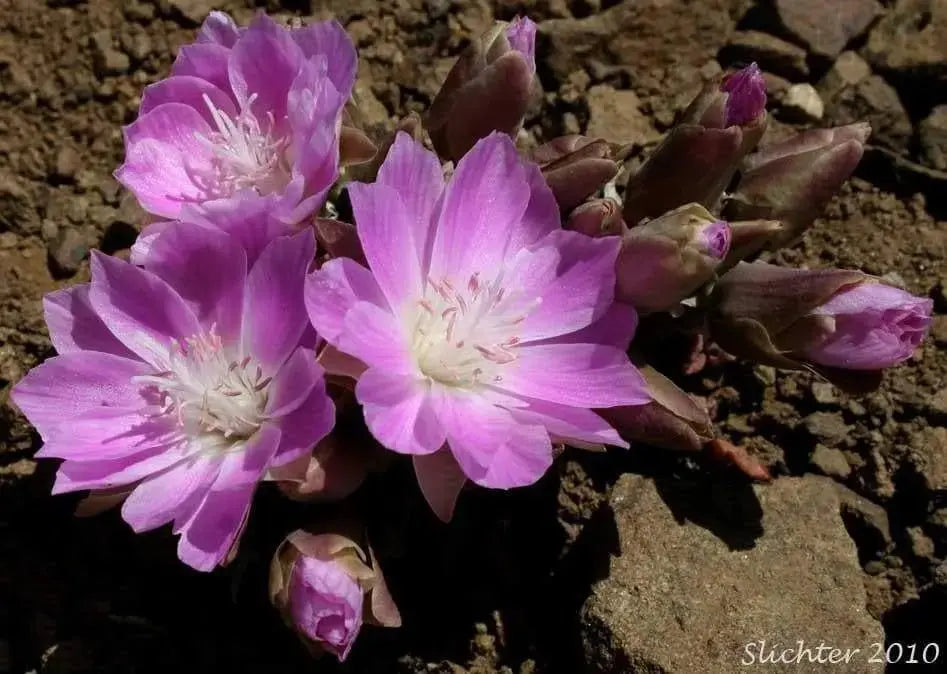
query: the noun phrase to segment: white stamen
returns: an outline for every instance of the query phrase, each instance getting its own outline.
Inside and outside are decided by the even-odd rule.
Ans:
[[[466,282],[456,285],[446,278],[439,279],[429,278],[424,295],[418,302],[411,328],[413,353],[419,368],[428,377],[443,384],[468,388],[503,380],[499,370],[517,359],[516,349],[521,341],[515,330],[539,303],[541,299],[525,297],[518,288],[504,287],[502,271],[491,282],[485,282],[477,271]]]
[[[291,172],[286,155],[288,139],[274,136],[275,121],[272,114],[268,115],[268,127],[265,131],[251,109],[257,94],[250,95],[246,108],[233,118],[215,106],[207,94],[203,94],[203,99],[217,128],[207,135],[197,134],[197,139],[214,153],[214,166],[210,175],[194,175],[209,192],[226,195],[240,189],[251,188],[264,195],[283,189],[291,179]]]
[[[264,421],[264,414],[271,377],[263,377],[262,369],[247,356],[239,360],[230,356],[220,337],[212,326],[209,332],[188,338],[182,343],[173,340],[170,352],[170,367],[167,371],[136,377],[135,382],[152,388],[157,400],[155,404],[157,416],[171,416],[185,434],[202,439],[205,445],[223,451],[232,447],[236,442],[251,437]]]

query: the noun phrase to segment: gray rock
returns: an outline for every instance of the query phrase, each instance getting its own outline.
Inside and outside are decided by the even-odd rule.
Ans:
[[[862,649],[849,662],[832,665],[832,672],[880,672],[882,667],[867,664],[869,643],[884,640],[881,626],[867,613],[865,591],[855,549],[838,514],[839,502],[831,482],[819,477],[782,478],[766,486],[747,487],[746,497],[759,499],[761,529],[751,545],[729,545],[711,531],[733,527],[734,513],[716,513],[704,499],[680,506],[693,496],[678,481],[656,482],[636,475],[624,475],[615,486],[609,502],[615,513],[621,555],[611,558],[609,576],[595,585],[583,608],[582,635],[588,663],[586,671],[614,673],[637,672],[737,672],[750,653],[757,659],[761,641],[765,641],[764,651],[773,648],[796,648],[800,639],[815,653],[820,644]],[[676,519],[672,508],[687,507],[704,525]],[[813,671],[804,663],[798,671]]]
[[[19,178],[0,169],[0,229],[9,230],[23,234],[32,234],[39,230],[40,224],[29,194],[21,184]]]
[[[89,254],[89,249],[82,237],[74,228],[70,227],[59,230],[58,234],[48,245],[48,249],[50,268],[54,275],[61,278],[73,276],[79,269],[82,262]]]
[[[942,82],[947,82],[947,42],[944,38],[947,33],[947,0],[898,0],[895,5],[871,32],[863,52],[869,62],[877,69],[892,72],[902,76],[922,75],[938,79]]]
[[[827,476],[841,480],[845,480],[851,473],[851,467],[845,457],[844,453],[837,449],[827,447],[821,444],[817,444],[810,458],[810,464],[821,473]]]
[[[791,121],[811,123],[820,121],[824,114],[824,103],[815,88],[810,83],[801,83],[790,86],[783,96],[781,104],[781,112],[783,117]]]
[[[766,33],[755,31],[736,31],[722,53],[723,62],[756,62],[764,70],[794,80],[805,79],[809,73],[805,49]]]
[[[649,117],[640,110],[640,100],[632,90],[617,90],[607,85],[597,85],[588,90],[586,98],[589,111],[589,120],[585,135],[595,138],[602,138],[621,144],[633,143],[642,146],[659,140],[661,135],[653,126]]]
[[[82,159],[78,152],[70,146],[64,145],[60,149],[56,156],[53,171],[54,177],[59,180],[66,181],[70,181],[74,179],[78,170],[81,168]]]
[[[919,124],[919,137],[922,156],[925,163],[936,169],[947,170],[947,105],[941,105],[934,108],[928,117]]]
[[[128,56],[115,48],[111,33],[108,29],[103,29],[92,34],[91,41],[93,52],[93,63],[97,75],[101,77],[126,73],[130,67],[130,60]]]
[[[803,424],[807,432],[816,439],[830,447],[836,445],[848,435],[848,427],[839,413],[827,412],[815,412],[804,418]]]
[[[826,116],[833,124],[840,125],[861,121],[868,121],[872,128],[872,143],[879,144],[897,152],[903,152],[913,133],[913,128],[908,115],[896,91],[881,76],[871,75],[852,86],[841,90],[830,100],[826,101]]]
[[[827,100],[832,99],[845,90],[853,87],[868,77],[872,74],[870,66],[854,51],[846,51],[840,55],[816,86],[821,96]]]
[[[915,471],[921,478],[925,488],[929,491],[947,491],[947,428],[941,427],[929,427],[912,437],[911,452],[908,457],[908,461],[912,464]]]
[[[850,535],[855,542],[863,559],[871,558],[880,559],[888,550],[892,541],[888,514],[884,507],[841,485],[835,484],[840,502],[840,513]]]
[[[881,5],[875,0],[775,0],[775,6],[778,17],[784,29],[805,45],[812,53],[832,60],[853,40],[863,34],[870,25],[883,11]]]

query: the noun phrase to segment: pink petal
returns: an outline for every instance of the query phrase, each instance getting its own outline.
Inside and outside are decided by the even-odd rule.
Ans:
[[[320,378],[315,384],[306,399],[293,411],[277,420],[281,430],[280,444],[270,464],[271,467],[283,466],[304,455],[310,454],[315,446],[330,433],[335,423],[335,406],[326,393],[325,380]]]
[[[566,334],[586,327],[602,316],[613,303],[615,282],[614,268],[620,246],[620,239],[616,237],[593,238],[577,232],[559,230],[549,235],[543,242],[557,247],[561,256],[557,276],[553,282],[539,292],[542,302],[537,309],[529,314],[519,329],[519,336],[524,341],[535,341]]]
[[[356,387],[356,396],[362,405],[366,423],[377,440],[388,449],[405,454],[430,454],[441,448],[445,440],[445,431],[434,412],[428,383],[423,380],[409,376],[392,373],[380,368],[369,368],[360,378]]]
[[[92,308],[89,297],[90,284],[83,284],[49,293],[43,297],[44,318],[53,344],[59,354],[65,354],[80,351],[96,351],[134,358],[133,354],[111,333]]]
[[[138,413],[146,404],[140,393],[141,385],[132,381],[134,377],[152,373],[152,368],[140,361],[111,354],[88,351],[74,351],[48,360],[33,369],[14,386],[11,395],[13,401],[46,440],[67,429],[75,420],[95,414],[101,419]]]
[[[369,270],[349,258],[337,258],[327,262],[320,269],[307,276],[305,291],[305,303],[309,317],[318,333],[331,343],[335,343],[343,329],[346,313],[359,301],[369,302],[378,306],[387,308],[387,303],[377,283]]]
[[[313,23],[291,32],[292,37],[301,49],[304,56],[308,58],[319,55],[326,57],[329,65],[328,77],[344,99],[349,99],[356,77],[358,62],[354,45],[342,26],[336,20]]]
[[[298,348],[283,365],[277,373],[268,389],[268,396],[265,411],[266,415],[271,418],[281,417],[295,410],[306,400],[316,384],[323,379],[324,372],[322,368],[316,361],[314,352],[308,349]]]
[[[417,252],[419,248],[414,236],[416,228],[398,192],[387,185],[379,183],[372,184],[352,183],[348,188],[360,240],[367,260],[375,278],[393,310],[398,312],[408,303],[419,300],[423,294],[423,282],[421,264]]]
[[[242,314],[243,294],[247,273],[246,256],[242,248],[231,238],[221,232],[182,222],[166,228],[151,246],[146,267],[176,290],[193,312],[200,324],[208,328],[216,325],[216,331],[226,343],[231,343],[239,336]]]
[[[531,195],[524,167],[510,138],[502,133],[494,133],[480,141],[461,159],[446,191],[434,241],[430,269],[430,275],[438,279],[445,278],[464,280],[476,272],[489,273],[498,269],[507,253],[514,228],[521,222]]]
[[[111,332],[132,351],[147,362],[162,370],[166,368],[172,340],[182,340],[200,333],[201,327],[192,311],[178,293],[156,275],[117,259],[92,251],[90,302],[96,312]]]
[[[220,465],[220,459],[198,459],[181,462],[162,473],[145,480],[133,490],[122,506],[122,517],[137,533],[156,528],[174,519],[180,509],[192,495],[207,492]]]
[[[533,399],[528,401],[528,406],[515,408],[510,410],[514,418],[524,423],[544,426],[550,435],[562,441],[593,445],[604,444],[627,448],[628,444],[619,435],[603,418],[591,410],[563,405]]]
[[[420,489],[425,499],[437,517],[444,522],[449,522],[452,518],[456,504],[462,489],[467,480],[456,460],[449,450],[445,449],[431,454],[413,456],[413,464]]]
[[[199,136],[207,137],[213,130],[197,109],[185,103],[177,102],[168,102],[153,109],[137,118],[134,122],[123,129],[127,149],[131,150],[135,145],[146,140],[156,140],[169,147],[180,151],[194,158],[202,157],[210,160],[213,152],[199,140]]]
[[[229,65],[230,84],[241,109],[250,108],[258,120],[266,120],[270,113],[278,123],[287,115],[287,94],[304,60],[302,52],[293,40],[289,31],[264,14],[259,13],[232,50]],[[250,106],[250,96],[257,96]]]
[[[210,571],[223,561],[234,547],[246,521],[254,491],[279,443],[280,431],[272,426],[264,426],[248,443],[243,452],[227,455],[213,486],[192,516],[178,527],[181,535],[178,546],[178,555],[181,560],[200,571]]]
[[[530,198],[525,212],[518,226],[514,227],[509,246],[509,251],[515,251],[521,248],[535,244],[551,232],[560,230],[561,219],[558,204],[539,167],[534,163],[521,160],[525,170],[530,192]]]
[[[447,431],[447,439],[450,450],[467,477],[481,486],[504,489],[532,484],[540,478],[552,463],[552,447],[547,431],[540,425],[519,423],[508,411],[493,405],[473,393],[446,391],[437,397],[436,402],[439,416]]]
[[[88,489],[103,490],[132,484],[152,475],[160,473],[185,460],[200,448],[198,444],[182,442],[180,439],[169,444],[157,445],[133,455],[117,459],[94,461],[67,460],[59,467],[52,493],[57,494]]]
[[[193,182],[194,171],[189,162],[189,155],[158,140],[146,139],[126,148],[125,163],[114,172],[115,179],[132,192],[143,208],[154,215],[170,218],[178,217],[184,204],[203,200],[209,197],[207,191]],[[195,155],[205,162],[205,167],[210,165],[209,159],[200,155]]]
[[[344,329],[337,341],[338,348],[371,366],[382,368],[398,373],[416,372],[416,367],[410,359],[401,326],[392,314],[374,304],[367,302],[357,302],[346,314]]]
[[[248,274],[244,301],[242,339],[243,353],[250,355],[270,374],[275,373],[296,348],[308,323],[303,300],[304,281],[315,252],[315,241],[310,229],[293,236],[277,238],[266,247]]]
[[[557,337],[551,341],[555,343],[598,344],[615,347],[626,353],[637,328],[638,318],[636,310],[630,305],[615,301],[606,311],[603,315],[590,325],[575,332]]]
[[[220,11],[211,11],[203,23],[197,35],[197,42],[217,44],[226,47],[232,47],[243,32],[229,15]]]
[[[199,78],[212,84],[227,95],[232,102],[228,68],[228,63],[231,52],[230,48],[217,44],[199,42],[182,46],[179,50],[171,70],[172,76],[189,76]]]
[[[427,150],[406,133],[399,131],[386,158],[379,170],[376,181],[389,187],[399,195],[404,206],[406,217],[411,224],[418,257],[422,270],[428,268],[434,232],[433,221],[439,200],[445,188],[441,164],[436,154]]]
[[[518,359],[504,368],[498,388],[526,397],[572,406],[590,408],[604,408],[616,406],[644,404],[650,401],[645,382],[623,351],[613,347],[594,344],[548,343],[522,346],[518,351]]]
[[[236,117],[236,110],[233,100],[214,83],[194,76],[177,75],[159,81],[146,87],[143,93],[138,115],[144,115],[164,104],[184,104],[190,106],[202,116],[210,128],[214,128],[216,124],[204,97],[208,98],[215,107],[231,118]]]

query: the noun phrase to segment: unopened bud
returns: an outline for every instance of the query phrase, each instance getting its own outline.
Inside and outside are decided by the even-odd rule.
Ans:
[[[743,173],[733,194],[728,198],[724,213],[731,219],[762,219],[779,220],[785,224],[785,231],[772,238],[767,247],[773,249],[790,245],[801,237],[852,173],[863,155],[864,147],[871,130],[866,122],[830,129],[817,129],[804,132],[779,143],[762,148],[744,161]]]
[[[778,235],[784,230],[784,226],[779,221],[763,220],[730,222],[731,240],[730,251],[725,261],[718,270],[718,274],[722,275],[724,271],[731,268],[741,261],[763,249],[773,237]]]
[[[614,159],[617,148],[604,140],[577,135],[570,135],[557,138],[534,149],[531,154],[531,159],[540,165],[543,175],[553,193],[562,212],[567,212],[577,207],[617,175],[621,167]]]
[[[564,227],[594,237],[622,234],[622,227],[621,208],[615,200],[607,198],[586,202],[571,212]]]
[[[629,303],[642,313],[670,310],[714,277],[715,271],[727,255],[730,245],[730,229],[728,223],[716,219],[704,208],[697,204],[688,204],[626,232],[616,264],[616,299]]]
[[[310,455],[305,455],[287,466],[276,470],[272,478],[277,480],[277,487],[290,499],[298,501],[337,501],[346,497],[356,490],[364,480],[368,472],[370,459],[368,450],[354,444],[344,446],[335,432],[322,440]]]
[[[868,388],[879,380],[874,373],[908,359],[924,338],[931,320],[932,300],[913,296],[905,291],[883,284],[880,280],[857,271],[837,270],[801,270],[760,263],[742,263],[722,277],[709,300],[710,325],[714,339],[725,349],[738,356],[789,369],[812,369],[848,390]],[[855,377],[851,371],[865,372],[866,377]]]
[[[645,405],[604,409],[598,412],[627,440],[642,442],[666,449],[695,452],[701,451],[704,445],[713,438],[713,427],[704,405],[694,397],[686,393],[652,367],[645,365],[638,369],[646,381],[653,401]]]
[[[756,147],[767,126],[765,85],[757,68],[754,64],[723,79],[710,82],[684,112],[681,123],[672,129],[641,168],[628,180],[624,200],[624,220],[632,228],[644,218],[654,217],[684,204],[692,202],[714,209],[736,172],[742,158]]]
[[[314,655],[329,651],[341,661],[347,657],[364,622],[393,627],[401,626],[400,615],[388,591],[376,559],[351,539],[335,533],[314,534],[299,529],[284,539],[274,555],[270,569],[270,599],[286,621]]]
[[[535,75],[535,23],[523,16],[510,23],[498,22],[486,33],[471,43],[458,59],[432,102],[425,121],[435,148],[442,158],[457,161],[480,139],[495,131],[500,131],[514,137],[522,124],[531,100]]]

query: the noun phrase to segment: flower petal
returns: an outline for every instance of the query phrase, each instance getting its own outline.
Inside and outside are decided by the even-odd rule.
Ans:
[[[181,462],[165,471],[145,480],[134,489],[122,505],[122,518],[137,532],[149,531],[175,519],[179,510],[191,496],[208,490],[220,465],[220,459],[199,458],[195,460]]]
[[[510,410],[514,418],[524,423],[542,425],[551,436],[568,443],[573,442],[580,444],[606,444],[625,448],[629,446],[603,417],[590,410],[531,399],[526,407],[518,407]]]
[[[179,50],[171,70],[172,76],[189,76],[199,78],[212,84],[227,95],[227,98],[233,102],[229,78],[228,63],[231,51],[229,47],[218,44],[199,42],[182,46]]]
[[[134,382],[134,377],[152,373],[152,368],[140,361],[112,354],[89,351],[75,351],[51,358],[33,369],[13,387],[11,398],[45,439],[51,438],[70,427],[75,420],[95,414],[101,420],[132,414],[136,416],[146,403],[140,393],[141,385]]]
[[[44,316],[52,343],[60,355],[81,351],[94,351],[115,354],[126,358],[134,356],[108,329],[95,312],[89,300],[90,284],[83,284],[49,293],[43,297]]]
[[[224,12],[218,11],[211,11],[204,21],[197,35],[197,42],[217,44],[226,47],[232,47],[244,31],[238,27],[232,18]]]
[[[388,449],[405,454],[430,454],[441,448],[445,440],[445,430],[436,416],[430,396],[429,384],[423,380],[389,372],[380,368],[369,368],[360,378],[356,387],[356,396],[362,405],[366,423],[377,440]]]
[[[275,373],[296,348],[308,323],[303,300],[304,281],[315,252],[315,241],[310,229],[293,236],[277,238],[264,249],[248,275],[244,300],[242,339],[242,353],[252,356],[269,375]]]
[[[376,181],[389,187],[399,195],[404,206],[406,216],[411,225],[422,271],[428,269],[435,230],[433,221],[439,201],[445,188],[441,164],[436,154],[427,150],[405,132],[399,131],[378,173]]]
[[[311,58],[318,55],[325,56],[329,66],[327,76],[346,101],[350,97],[357,73],[358,61],[355,46],[341,25],[335,20],[312,23],[302,28],[291,31],[292,36],[306,58]]]
[[[59,467],[52,493],[57,494],[87,489],[102,490],[133,484],[148,477],[162,472],[185,460],[199,450],[199,445],[178,439],[166,444],[160,444],[130,456],[108,460],[89,461],[83,460],[67,460]]]
[[[293,40],[289,31],[261,12],[233,47],[229,63],[229,76],[232,89],[241,109],[251,109],[258,120],[266,120],[271,113],[278,124],[287,115],[287,94],[304,60],[302,52]]]
[[[266,415],[271,418],[281,417],[297,409],[308,397],[313,388],[324,375],[323,369],[316,361],[314,352],[308,349],[298,348],[289,358],[277,373],[268,389],[268,396],[265,411]]]
[[[271,467],[283,466],[312,451],[315,446],[330,433],[335,423],[335,405],[326,393],[325,379],[321,378],[314,385],[306,399],[293,411],[278,420],[281,431],[279,447],[270,464]]]
[[[236,117],[236,110],[233,100],[214,83],[198,77],[181,75],[176,75],[149,85],[143,92],[139,115],[145,115],[162,105],[174,103],[188,105],[200,114],[212,129],[215,125],[215,120],[205,98],[211,102],[213,106],[231,118]]]
[[[433,245],[430,269],[430,275],[436,278],[467,279],[473,272],[487,272],[497,270],[507,253],[513,230],[521,221],[530,199],[531,193],[524,167],[510,138],[504,134],[494,133],[479,141],[461,160],[446,190]]]
[[[247,274],[246,255],[238,244],[224,233],[182,222],[171,225],[152,244],[147,262],[147,268],[174,288],[191,309],[200,324],[206,328],[213,326],[226,343],[232,342],[240,333],[244,287]]]
[[[520,423],[508,411],[490,404],[475,394],[461,393],[454,391],[441,391],[436,403],[439,416],[447,432],[447,441],[453,455],[468,478],[483,486],[503,489],[532,484],[542,476],[552,463],[552,446],[547,431],[540,425]]]
[[[384,368],[392,372],[403,373],[415,372],[416,368],[409,358],[407,347],[401,329],[394,316],[386,310],[368,302],[357,302],[346,314],[344,329],[337,340],[337,348],[357,358],[370,366]]]
[[[327,262],[318,270],[310,274],[307,278],[305,289],[305,303],[308,314],[317,332],[331,343],[336,344],[344,327],[345,314],[358,302],[365,301],[387,309],[386,300],[370,271],[349,258],[337,258]]]
[[[410,217],[400,196],[392,187],[379,183],[370,184],[354,183],[348,187],[358,232],[366,258],[377,282],[393,310],[397,312],[407,303],[419,300],[423,294],[423,282],[421,264],[417,253],[418,247],[414,237],[415,225]]]
[[[604,314],[613,303],[615,282],[615,264],[621,243],[618,237],[593,238],[576,232],[560,230],[551,234],[544,240],[558,249],[561,257],[555,280],[545,288],[538,291],[543,303],[527,316],[520,328],[519,335],[522,341],[534,341],[570,333],[588,326]]]
[[[454,457],[449,450],[445,449],[431,454],[413,456],[413,465],[420,489],[425,499],[436,516],[443,522],[449,522],[452,518],[459,495],[467,479]]]
[[[147,362],[161,369],[166,369],[172,340],[182,340],[200,333],[201,327],[196,317],[180,295],[158,276],[130,264],[94,251],[92,255],[90,301],[96,312],[111,332],[132,351]]]
[[[550,233],[561,229],[560,211],[554,195],[547,183],[538,165],[521,159],[530,191],[530,197],[527,207],[519,224],[512,230],[509,248],[512,251],[535,244]]]
[[[624,405],[644,404],[650,401],[646,384],[625,353],[617,348],[595,344],[548,343],[522,346],[518,351],[518,359],[502,370],[502,380],[496,387],[522,396],[572,406],[590,408],[603,408]]]

